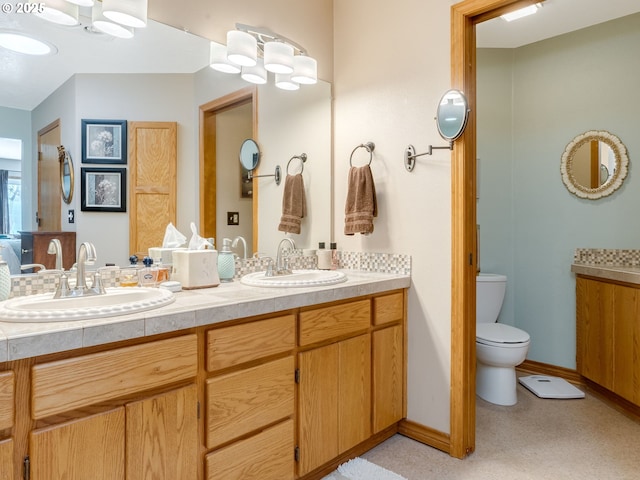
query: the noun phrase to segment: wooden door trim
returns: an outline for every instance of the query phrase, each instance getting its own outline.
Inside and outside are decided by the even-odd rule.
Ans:
[[[219,98],[199,106],[199,222],[201,229],[205,222],[205,197],[204,192],[205,188],[205,133],[204,124],[206,115],[220,113],[226,110],[251,102],[252,104],[252,136],[254,140],[258,141],[258,95],[256,87],[250,86],[231,93]],[[258,183],[254,181],[253,188],[252,208],[253,212],[253,236],[252,247],[254,252],[258,252]],[[213,210],[215,213],[215,204]]]
[[[468,124],[463,134],[455,143],[451,158],[452,214],[451,234],[452,238],[451,353],[450,424],[450,456],[462,458],[475,450],[475,298],[476,292],[475,281],[477,260],[476,255],[476,58],[475,25],[510,11],[535,3],[540,0],[465,0],[451,7],[451,86],[464,92],[469,103],[470,112]]]

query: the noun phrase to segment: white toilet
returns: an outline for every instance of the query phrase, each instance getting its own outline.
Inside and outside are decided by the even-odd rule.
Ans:
[[[530,342],[530,337],[528,333],[515,327],[504,324],[496,323],[505,295],[507,278],[503,275],[481,273],[476,278],[476,358],[477,362],[476,385],[476,394],[483,399],[494,404],[509,406],[517,403],[515,367],[525,360]]]

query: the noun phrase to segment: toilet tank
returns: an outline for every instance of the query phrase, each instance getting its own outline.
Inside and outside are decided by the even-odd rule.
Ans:
[[[503,275],[488,273],[480,273],[476,278],[476,323],[491,323],[496,322],[502,306],[506,290],[507,277]]]

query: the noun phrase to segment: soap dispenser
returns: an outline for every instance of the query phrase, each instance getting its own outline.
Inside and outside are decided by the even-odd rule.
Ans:
[[[221,282],[232,282],[235,275],[235,256],[231,249],[232,240],[228,238],[224,238],[222,248],[218,253],[218,273]]]
[[[8,299],[10,295],[11,291],[11,282],[10,271],[7,262],[3,260],[2,256],[0,254],[0,302]]]

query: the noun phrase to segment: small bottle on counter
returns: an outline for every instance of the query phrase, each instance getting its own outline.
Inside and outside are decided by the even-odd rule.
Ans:
[[[318,269],[327,270],[331,269],[331,251],[326,249],[324,242],[320,242],[319,247],[316,253],[317,253]]]
[[[153,259],[147,256],[143,260],[144,268],[139,270],[139,282],[140,286],[145,287],[154,287],[157,285],[157,281],[158,269],[152,266],[153,264]]]
[[[337,249],[337,243],[333,242],[330,243],[331,261],[331,265],[330,269],[335,270],[339,268],[339,259]]]

